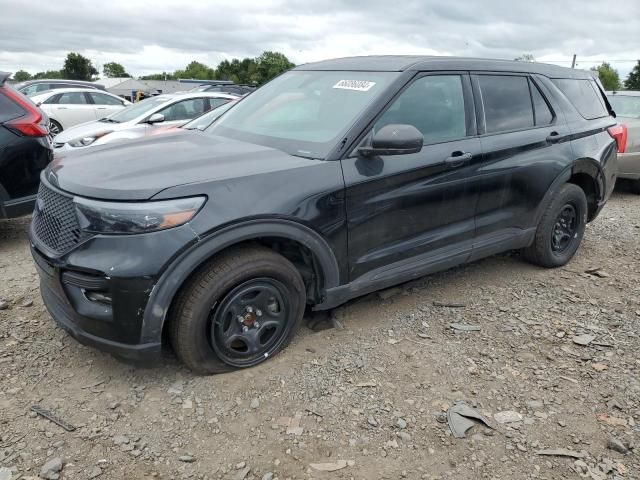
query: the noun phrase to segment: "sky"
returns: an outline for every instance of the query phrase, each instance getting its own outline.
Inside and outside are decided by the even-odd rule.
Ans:
[[[61,69],[67,51],[78,52],[90,58],[101,72],[104,63],[114,61],[123,64],[129,73],[136,76],[183,68],[193,59],[214,67],[223,59],[254,57],[266,50],[280,51],[296,64],[344,56],[383,54],[409,54],[448,55],[511,59],[529,52],[539,61],[570,66],[572,55],[577,54],[577,68],[588,68],[603,61],[609,61],[624,79],[640,56],[640,0],[618,0],[609,3],[598,0],[485,0],[477,1],[407,0],[392,2],[385,0],[263,0],[251,2],[208,0],[105,0],[30,0],[23,2],[0,0],[0,70],[13,72],[22,69],[32,72]]]

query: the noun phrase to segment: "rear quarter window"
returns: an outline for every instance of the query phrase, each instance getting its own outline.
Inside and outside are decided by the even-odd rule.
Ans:
[[[0,123],[4,123],[19,117],[25,114],[25,112],[19,105],[14,102],[4,94],[5,88],[0,88]]]
[[[604,117],[609,115],[598,87],[593,80],[581,79],[552,79],[553,83],[559,88],[579,112],[582,117],[589,120]]]

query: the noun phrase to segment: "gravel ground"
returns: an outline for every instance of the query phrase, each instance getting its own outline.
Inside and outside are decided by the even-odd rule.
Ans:
[[[137,369],[75,342],[53,324],[41,301],[25,235],[28,219],[0,222],[0,480],[39,478],[84,479],[381,479],[481,479],[640,478],[640,242],[640,198],[622,190],[616,192],[598,219],[588,226],[583,246],[569,266],[550,271],[524,263],[517,254],[501,255],[359,299],[332,312],[330,320],[317,324],[334,327],[316,332],[305,326],[286,350],[258,368],[212,377],[196,377],[169,357],[159,369]],[[461,401],[482,414],[492,429],[478,422],[462,439],[452,436],[445,412]],[[36,403],[76,426],[71,433],[29,410]],[[452,324],[475,327],[472,331],[453,329]]]

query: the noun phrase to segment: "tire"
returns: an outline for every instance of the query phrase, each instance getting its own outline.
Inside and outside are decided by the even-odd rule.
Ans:
[[[553,197],[544,212],[537,227],[533,243],[523,251],[525,258],[535,264],[548,268],[560,267],[569,262],[577,250],[583,238],[587,220],[588,208],[585,192],[575,184],[564,184]],[[573,210],[574,222],[570,221]],[[572,228],[563,228],[567,225]]]
[[[294,265],[285,258],[269,249],[259,246],[245,246],[225,252],[202,267],[183,287],[175,300],[169,320],[169,336],[171,344],[178,358],[193,371],[200,374],[215,374],[256,365],[268,359],[286,346],[302,321],[306,302],[306,292],[304,282]]]
[[[53,138],[58,134],[63,131],[63,127],[57,121],[50,119],[49,122],[49,130],[51,138]]]

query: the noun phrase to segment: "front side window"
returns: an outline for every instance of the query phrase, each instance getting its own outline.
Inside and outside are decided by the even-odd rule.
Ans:
[[[293,155],[314,158],[324,158],[335,147],[347,130],[353,126],[359,116],[401,73],[394,72],[324,71],[290,71],[276,78],[246,97],[206,130],[212,134],[275,148]]]
[[[403,91],[400,95],[378,120],[374,127],[374,132],[389,124],[409,124],[417,128],[423,135],[425,144],[439,143],[462,138],[466,136],[466,122],[462,78],[458,75],[434,75],[420,78]]]
[[[61,104],[70,104],[83,105],[87,103],[85,96],[83,92],[67,92],[62,94],[61,95],[56,103]]]
[[[144,115],[150,115],[154,110],[167,102],[169,98],[162,96],[158,96],[156,97],[151,97],[129,106],[108,117],[110,122],[119,123],[128,122]]]
[[[172,121],[189,120],[204,113],[206,109],[205,106],[205,98],[194,98],[177,102],[157,112],[165,116],[165,121]]]
[[[523,76],[491,75],[479,75],[478,78],[484,110],[486,133],[494,133],[526,128],[534,126],[534,116],[527,77]]]

